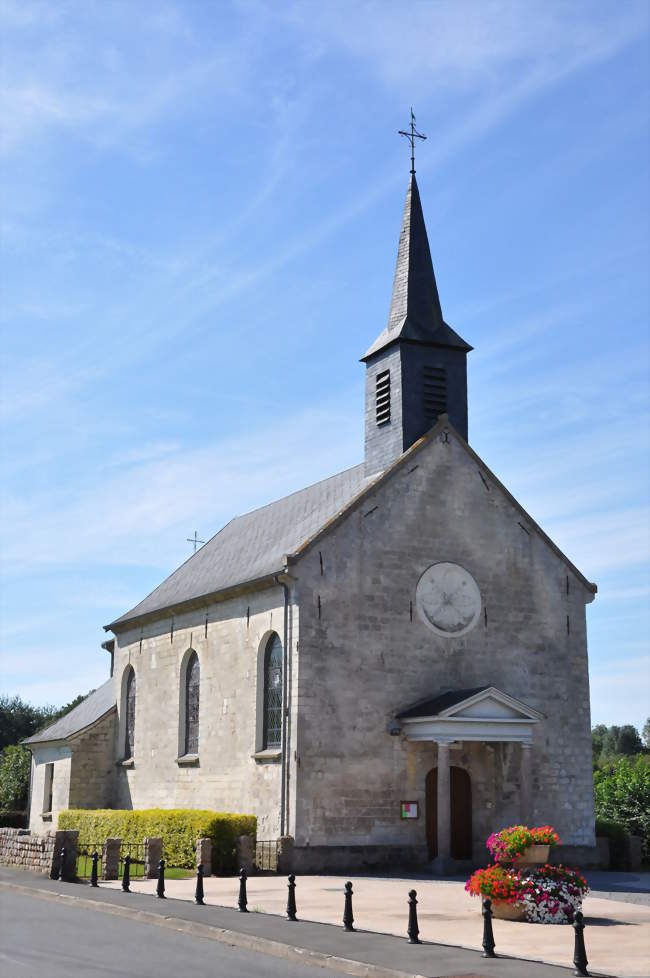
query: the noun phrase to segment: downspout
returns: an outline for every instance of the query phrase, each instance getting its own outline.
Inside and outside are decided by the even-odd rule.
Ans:
[[[27,803],[26,805],[27,821],[26,827],[28,830],[31,822],[31,808],[33,788],[33,780],[34,758],[33,752],[31,748],[27,748],[30,754],[30,768],[28,788]]]
[[[280,835],[285,836],[286,809],[286,782],[288,766],[287,735],[287,695],[288,673],[288,619],[289,589],[286,583],[280,580],[279,575],[275,575],[274,580],[283,590],[284,603],[283,634],[283,663],[282,686],[282,723],[281,746],[281,788],[280,811]]]

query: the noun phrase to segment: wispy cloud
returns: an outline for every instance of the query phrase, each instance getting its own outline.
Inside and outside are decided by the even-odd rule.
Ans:
[[[6,635],[37,674],[33,697],[67,698],[91,682],[99,624],[134,602],[187,554],[185,536],[215,531],[227,518],[358,461],[361,449],[361,376],[344,369],[386,314],[376,297],[390,289],[393,215],[397,225],[406,175],[395,130],[412,100],[429,138],[418,165],[428,215],[438,215],[439,251],[463,267],[455,288],[440,280],[460,329],[477,348],[471,360],[471,440],[495,471],[583,571],[607,584],[589,614],[599,623],[592,642],[598,667],[616,614],[631,659],[633,627],[624,620],[646,597],[639,564],[646,552],[645,470],[641,462],[648,410],[643,344],[637,327],[632,358],[610,336],[643,289],[625,277],[641,266],[647,235],[633,215],[644,206],[639,188],[621,172],[626,145],[638,171],[642,78],[625,72],[649,26],[645,4],[594,3],[589,9],[552,2],[496,2],[275,4],[253,0],[207,4],[55,3],[1,3],[4,154],[3,247],[3,370],[5,574],[13,591],[5,605]],[[514,248],[506,230],[537,194],[557,228],[544,269],[524,275],[506,265],[516,249],[533,249],[544,228],[521,228]],[[600,92],[618,100],[584,136],[562,112],[571,101],[580,120]],[[617,177],[597,169],[592,195],[576,205],[585,174],[610,152]],[[492,252],[504,257],[499,278],[476,278]],[[69,676],[47,696],[47,679],[64,658]],[[25,607],[27,577],[43,611]],[[12,656],[8,682],[19,684],[20,658]],[[80,641],[66,648],[57,637],[64,627]]]
[[[41,492],[6,500],[4,557],[15,575],[49,567],[61,567],[82,563],[109,565],[146,564],[163,567],[186,552],[185,535],[196,525],[212,535],[230,518],[335,472],[358,461],[358,436],[331,404],[316,410],[307,410],[294,417],[289,430],[281,419],[257,430],[246,439],[224,439],[193,449],[169,443],[155,446],[145,445],[119,457],[119,473],[111,473],[115,460],[109,459],[108,471],[97,484],[53,496]],[[27,549],[23,543],[37,508],[41,511],[40,532]],[[264,473],[263,482],[251,477],[253,472]],[[316,443],[314,430],[321,432]]]
[[[207,56],[180,5],[165,4],[141,7],[136,17],[131,4],[121,3],[90,7],[73,2],[52,11],[51,5],[35,5],[39,16],[20,15],[14,4],[5,5],[1,22],[6,30],[3,63],[3,139],[0,147],[4,153],[16,152],[26,141],[41,138],[51,131],[70,132],[102,149],[118,146],[124,153],[147,156],[155,145],[145,137],[147,130],[187,106],[191,97],[204,99],[207,91],[217,91],[224,97],[235,99],[243,86],[243,72],[248,62],[243,39],[232,37]]]
[[[569,8],[564,4],[531,0],[524,7],[510,0],[467,0],[462,5],[449,0],[435,4],[390,4],[368,0],[353,5],[333,2],[314,10],[309,24],[319,37],[334,41],[362,61],[388,85],[412,88],[413,83],[424,84],[446,95],[452,90],[500,86],[505,71],[536,73],[538,77],[548,76],[552,65],[559,72],[606,57],[643,34],[647,28],[647,12],[643,3],[629,2],[625,6],[598,4],[592,8],[593,17],[585,18],[578,8]],[[295,24],[303,22],[301,4],[294,4],[289,15]],[[399,38],[408,38],[408,46],[395,42]],[[327,50],[323,42],[314,53]]]

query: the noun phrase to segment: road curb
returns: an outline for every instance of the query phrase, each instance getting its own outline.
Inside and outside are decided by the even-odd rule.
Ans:
[[[0,880],[0,889],[13,890],[22,894],[42,899],[67,903],[129,919],[133,919],[248,950],[295,962],[340,972],[355,978],[425,978],[420,974],[383,967],[352,959],[345,958],[261,937],[168,915],[164,916],[145,910],[138,910],[75,895]]]

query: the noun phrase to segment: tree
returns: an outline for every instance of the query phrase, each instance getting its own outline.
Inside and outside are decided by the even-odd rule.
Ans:
[[[8,745],[0,754],[0,810],[25,810],[27,802],[31,756],[29,750],[19,745]]]
[[[599,724],[592,729],[592,747],[594,762],[597,762],[603,752],[604,741],[607,734],[607,727],[603,724]]]
[[[644,856],[647,860],[650,856],[650,755],[640,754],[633,758],[623,756],[611,761],[601,770],[597,770],[594,774],[595,809],[597,817],[614,821],[624,825],[628,832],[641,837]]]
[[[18,696],[0,696],[0,750],[11,744],[16,744],[26,737],[31,736],[38,729],[52,719],[56,712],[55,707],[35,707],[25,702]]]
[[[616,740],[616,753],[628,756],[632,756],[643,752],[643,745],[637,729],[632,725],[627,724],[621,727],[618,731],[618,736]]]
[[[66,705],[57,709],[53,706],[35,707],[25,702],[18,696],[0,696],[0,751],[10,744],[16,744],[68,713],[90,694],[79,695]]]
[[[87,697],[79,695],[60,709],[51,706],[35,707],[25,702],[19,697],[0,696],[0,810],[22,810],[26,807],[29,788],[29,779],[31,759],[30,751],[18,743],[66,714]]]
[[[597,767],[618,756],[635,756],[644,752],[644,747],[636,727],[630,724],[624,725],[620,727],[615,725],[608,727],[602,723],[592,728],[592,745],[594,766]]]
[[[650,716],[646,721],[643,728],[642,736],[646,749],[650,750]]]

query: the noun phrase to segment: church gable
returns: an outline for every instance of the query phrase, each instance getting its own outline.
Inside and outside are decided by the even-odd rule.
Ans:
[[[587,603],[591,601],[597,590],[596,585],[589,581],[530,516],[453,427],[444,414],[429,433],[419,440],[382,474],[368,483],[366,488],[299,549],[289,556],[290,561],[300,558],[328,536],[338,525],[353,513],[362,511],[377,502],[393,480],[400,479],[402,491],[408,496],[412,486],[431,494],[432,503],[438,504],[438,516],[459,512],[458,496],[471,496],[471,509],[479,508],[485,520],[482,530],[489,536],[489,514],[497,509],[508,511],[511,516],[510,527],[514,545],[519,548],[525,537],[529,543],[538,542],[559,560],[584,589]],[[501,537],[492,539],[496,551],[502,552],[506,541]],[[422,482],[425,465],[429,472],[430,482],[425,486]],[[444,484],[440,481],[441,467],[450,473]],[[391,513],[399,520],[399,511],[391,506]],[[499,520],[499,531],[503,533],[503,521]]]

